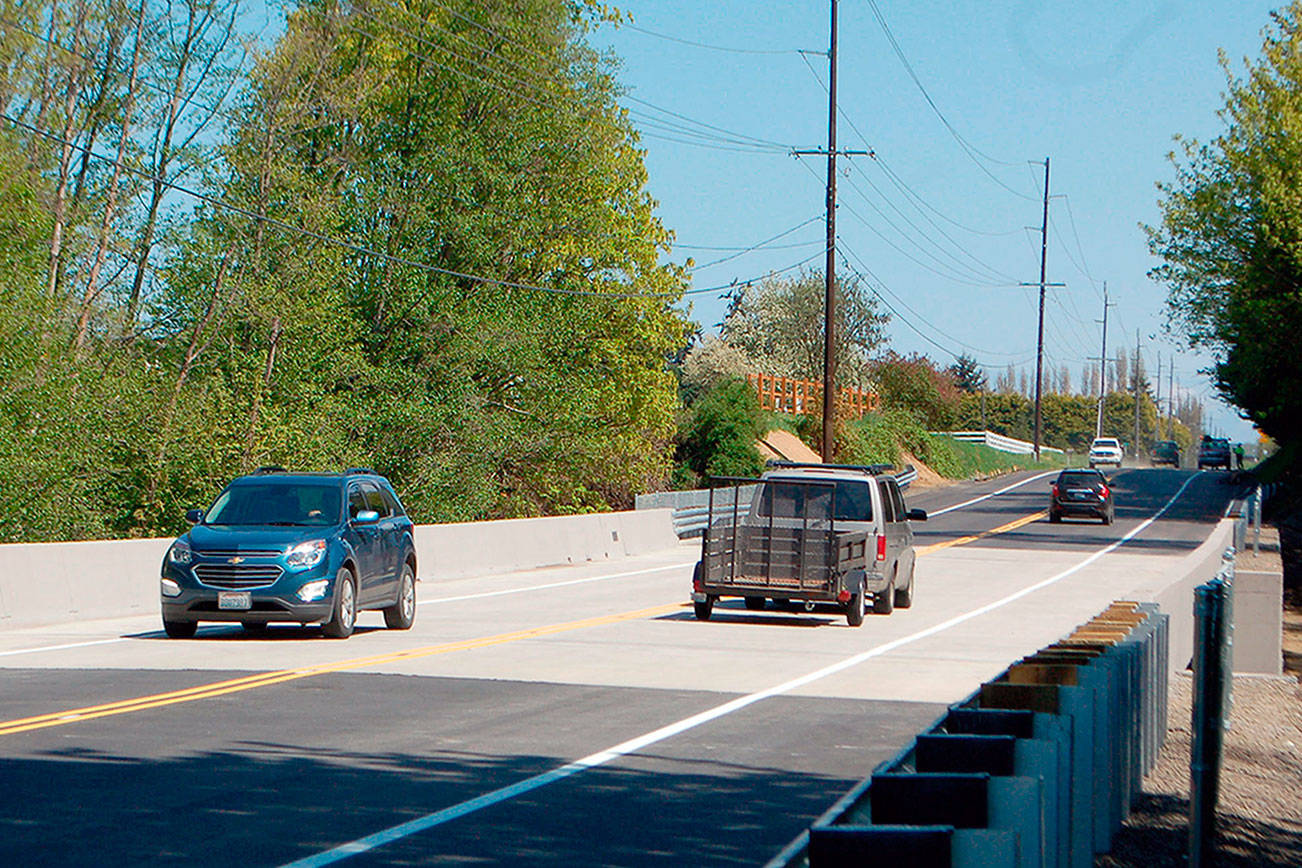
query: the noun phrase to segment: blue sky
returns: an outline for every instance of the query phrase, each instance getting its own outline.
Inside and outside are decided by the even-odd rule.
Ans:
[[[1052,159],[1048,279],[1068,286],[1049,292],[1045,353],[1056,364],[1068,364],[1075,385],[1089,356],[1098,356],[1103,280],[1115,304],[1109,319],[1109,351],[1121,339],[1133,350],[1138,329],[1151,375],[1158,353],[1175,356],[1177,390],[1202,394],[1214,425],[1237,439],[1250,438],[1251,427],[1215,401],[1200,368],[1209,362],[1162,334],[1165,289],[1145,276],[1153,265],[1140,224],[1158,220],[1156,183],[1173,176],[1167,157],[1175,133],[1206,139],[1217,134],[1225,80],[1216,60],[1220,48],[1236,61],[1257,55],[1273,3],[1256,0],[1042,2],[1038,0],[876,1],[899,47],[944,118],[968,144],[961,144],[931,108],[888,41],[867,0],[842,0],[840,7],[840,148],[872,149],[878,157],[842,161],[837,236],[852,267],[875,276],[897,314],[888,330],[893,348],[949,362],[949,353],[967,351],[994,370],[1010,363],[1034,365],[1035,291],[1015,284],[1038,279],[1043,167],[1028,161]],[[602,26],[591,39],[617,53],[635,124],[644,131],[650,190],[679,244],[673,259],[711,263],[745,248],[793,229],[770,245],[696,271],[698,288],[754,277],[813,256],[810,266],[821,268],[825,161],[818,157],[792,158],[783,146],[814,148],[826,146],[826,57],[828,37],[828,0],[756,3],[751,0],[625,0],[617,4],[640,30]],[[668,110],[740,134],[691,145]],[[707,328],[722,318],[722,299],[698,294],[692,313]],[[662,37],[693,41],[752,53],[701,48]]]

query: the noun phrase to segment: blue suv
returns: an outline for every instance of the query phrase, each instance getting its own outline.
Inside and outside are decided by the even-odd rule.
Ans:
[[[412,523],[387,480],[367,469],[351,469],[341,474],[289,473],[275,466],[231,481],[207,511],[192,509],[186,514],[193,527],[172,544],[162,562],[160,590],[163,626],[171,638],[193,638],[200,621],[238,621],[250,632],[264,631],[270,622],[320,623],[327,637],[344,638],[352,634],[359,609],[381,609],[388,628],[409,629],[415,618],[416,558]]]

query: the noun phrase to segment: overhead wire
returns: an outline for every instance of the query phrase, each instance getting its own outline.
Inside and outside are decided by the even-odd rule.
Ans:
[[[732,130],[700,120],[626,93],[623,98],[661,114],[691,124],[687,126],[651,116],[637,109],[627,109],[633,117],[638,117],[655,128],[681,135],[691,135],[705,139],[712,136],[734,148],[746,146],[760,150],[787,153],[792,145]],[[538,95],[554,101],[557,95],[549,90],[540,90],[537,85],[550,86],[555,81],[540,76],[537,72],[511,60],[464,35],[422,19],[418,19],[421,30],[433,29],[454,36],[472,48],[508,63],[537,84],[531,84],[520,77],[462,55],[445,45],[430,40],[410,30],[356,7],[353,11],[393,32],[404,34],[427,46],[451,55],[484,71],[508,79]],[[439,3],[433,4],[468,22],[499,40],[516,46],[550,63],[552,59],[540,54],[520,41],[494,31]],[[390,0],[385,0],[387,6],[397,12],[413,15],[410,11],[397,6]],[[414,56],[433,61],[417,52],[409,52]],[[680,142],[686,144],[702,144],[698,142]],[[529,99],[536,104],[542,104],[537,100]]]
[[[927,208],[963,229],[968,227],[948,217],[933,206],[929,205],[896,174],[887,166],[866,136],[842,106],[838,106],[838,113],[849,125],[863,143],[868,152],[868,156],[879,166],[895,186],[903,192],[906,198],[926,221],[963,255],[1002,281],[1016,282],[1013,278],[990,266],[958,242],[933,219],[918,203],[922,203]],[[958,261],[948,250],[919,227],[897,206],[887,197],[858,165],[851,160],[850,164],[890,207],[917,232],[947,256]],[[807,58],[802,56],[806,66],[825,92],[829,90],[828,85]],[[883,214],[882,215],[901,235],[908,236]],[[989,276],[982,276],[973,270],[973,274],[983,281]],[[966,269],[972,268],[960,262],[959,267]],[[861,195],[868,199],[862,190],[857,190]],[[979,233],[983,234],[1013,234],[1011,233]],[[857,186],[851,181],[851,186]]]
[[[663,40],[703,49],[727,53],[751,55],[783,55],[803,53],[801,49],[753,49],[732,47],[706,43],[686,39],[663,33],[639,26],[631,22],[618,22],[613,25],[617,29],[624,28]]]
[[[931,343],[951,355],[957,356],[949,347],[945,347],[925,335],[884,298],[880,298],[883,292],[890,296],[897,304],[910,312],[921,322],[931,330],[964,348],[963,353],[972,350],[987,355],[1017,357],[1025,354],[981,349],[941,329],[910,305],[900,296],[892,291],[855,251],[838,238],[836,251],[844,257],[852,257],[861,265],[862,271],[846,260],[847,265],[894,313],[912,329]],[[865,278],[864,272],[873,279]]]
[[[131,166],[124,165],[123,170],[203,203],[285,231],[359,254],[410,267],[429,273],[458,278],[476,283],[564,296],[577,296],[616,300],[627,299],[676,299],[682,296],[724,291],[743,283],[753,282],[767,275],[793,270],[819,256],[821,252],[786,267],[744,281],[736,280],[715,286],[664,293],[615,292],[542,286],[455,270],[388,253],[357,243],[293,224],[220,199]],[[102,162],[112,163],[115,159],[1,112],[0,118],[37,136],[72,149]]]
[[[1034,198],[1010,186],[995,175],[982,161],[1005,166],[1018,165],[1014,162],[999,160],[978,149],[961,134],[946,117],[928,91],[900,46],[875,0],[867,0],[876,20],[883,31],[893,51],[904,67],[910,78],[922,94],[926,102],[955,140],[978,168],[999,186],[1016,196],[1030,200]]]
[[[818,220],[822,220],[824,215],[819,214],[811,217],[777,234],[752,245],[710,262],[694,266],[690,271],[694,272],[713,267],[759,249],[765,248],[772,242],[787,236]],[[803,246],[816,243],[826,244],[825,238],[821,241],[804,242]]]

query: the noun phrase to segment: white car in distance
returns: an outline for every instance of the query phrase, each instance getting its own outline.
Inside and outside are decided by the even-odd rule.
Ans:
[[[1119,469],[1122,465],[1124,451],[1118,439],[1113,437],[1100,437],[1094,439],[1090,448],[1088,460],[1091,468],[1103,465],[1113,465]]]

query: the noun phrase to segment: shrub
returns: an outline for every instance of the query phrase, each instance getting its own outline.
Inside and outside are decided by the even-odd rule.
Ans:
[[[763,462],[755,444],[762,434],[763,416],[754,390],[744,379],[728,378],[719,381],[705,391],[692,406],[685,427],[680,433],[680,444],[677,451],[678,460],[698,476],[757,476],[763,469]]]

